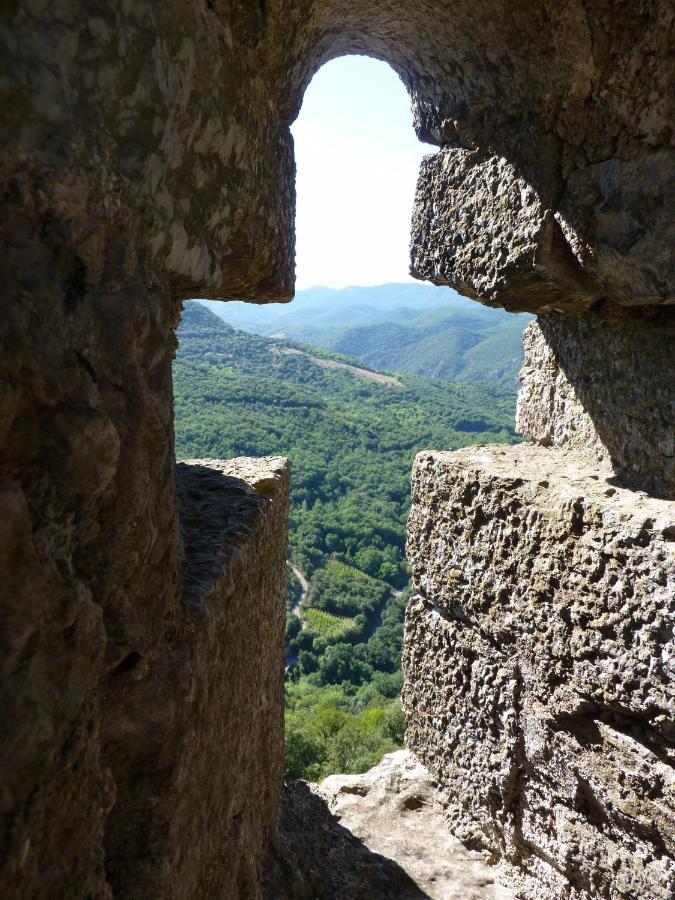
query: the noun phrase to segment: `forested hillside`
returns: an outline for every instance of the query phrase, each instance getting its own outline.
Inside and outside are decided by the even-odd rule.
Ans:
[[[433,379],[495,382],[510,387],[516,386],[518,372],[522,363],[522,331],[532,317],[488,308],[460,296],[449,288],[411,283],[346,288],[342,289],[316,288],[299,291],[294,301],[287,305],[259,306],[237,302],[224,304],[202,301],[221,318],[236,328],[282,339],[298,340],[353,357],[371,367],[420,374]]]
[[[409,475],[414,453],[426,447],[449,449],[482,442],[514,442],[513,417],[516,391],[483,383],[434,381],[408,373],[382,379],[353,360],[322,351],[233,330],[199,303],[188,303],[183,315],[174,370],[177,458],[280,454],[290,457],[294,471],[290,532],[290,561],[309,584],[306,593],[290,568],[287,632],[287,775],[318,778],[332,771],[364,770],[402,741],[403,724],[398,703],[403,614],[408,576],[404,553],[405,521],[408,509]]]

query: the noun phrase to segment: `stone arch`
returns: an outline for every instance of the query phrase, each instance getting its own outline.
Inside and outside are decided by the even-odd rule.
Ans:
[[[273,59],[281,53],[278,107],[282,123],[294,119],[302,92],[314,72],[328,59],[348,53],[363,53],[386,61],[400,74],[412,97],[417,133],[446,151],[421,174],[425,190],[413,246],[421,245],[412,266],[438,282],[449,279],[469,293],[507,306],[516,302],[531,309],[582,309],[608,296],[615,302],[658,302],[666,296],[665,282],[649,278],[637,259],[622,259],[622,271],[609,274],[619,250],[611,245],[610,222],[593,235],[592,210],[581,208],[608,178],[614,185],[640,178],[639,167],[661,181],[667,174],[669,158],[654,151],[668,135],[667,70],[659,73],[646,59],[663,44],[667,18],[654,4],[640,11],[640,40],[637,48],[621,34],[622,24],[605,6],[573,4],[562,12],[546,5],[534,10],[520,4],[429,4],[412,12],[406,3],[364,4],[311,3],[311,16],[296,15],[292,40],[280,43],[274,4],[265,7],[255,45],[259,58]],[[471,245],[488,270],[487,256],[510,260],[482,278],[475,272],[462,275],[461,260],[436,246],[440,232],[461,231],[464,246]],[[491,204],[513,234],[502,242],[448,215],[447,206],[463,208],[477,222],[479,208]],[[646,89],[651,82],[660,99],[651,106],[648,128],[634,79],[614,77],[616,70],[636,69],[636,60],[644,60],[636,78]],[[457,189],[451,203],[441,195],[451,185]],[[433,268],[424,250],[441,257]],[[636,218],[632,234],[641,232]],[[436,209],[431,219],[426,204]],[[612,45],[611,57],[602,48]],[[478,195],[473,207],[470,192]]]

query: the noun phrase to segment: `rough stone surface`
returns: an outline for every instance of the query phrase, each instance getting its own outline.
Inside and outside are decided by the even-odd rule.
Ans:
[[[256,459],[196,460],[178,465],[178,495],[183,548],[183,595],[187,615],[176,633],[170,636],[164,657],[152,661],[136,660],[123,671],[134,687],[123,691],[124,706],[107,715],[103,727],[121,802],[112,809],[106,835],[107,873],[117,896],[187,898],[217,896],[259,897],[261,863],[276,819],[283,770],[283,639],[285,620],[289,465],[280,457]]]
[[[422,162],[415,204],[411,246],[411,274],[449,286],[488,305],[503,306],[513,312],[527,310],[540,313],[585,310],[606,297],[623,306],[675,303],[675,274],[670,250],[675,240],[675,227],[667,198],[675,192],[675,151],[663,150],[629,163],[615,158],[571,173],[558,207],[508,158],[476,149],[445,148]]]
[[[275,852],[266,874],[266,895],[269,900],[290,900],[321,897],[325,900],[342,900],[347,897],[379,900],[509,900],[513,895],[507,886],[498,882],[498,871],[486,863],[486,854],[469,850],[451,835],[444,817],[443,796],[433,778],[412,754],[404,750],[385,756],[379,765],[362,775],[334,775],[317,785],[295,782],[287,787],[283,802],[281,826]]]
[[[669,249],[675,242],[675,224],[669,199],[675,190],[675,155],[670,148],[647,153],[639,159],[624,159],[620,156],[589,165],[570,174],[561,197],[556,217],[580,264],[613,297],[628,305],[637,300],[642,303],[658,303],[666,296],[672,303],[675,280],[675,262]],[[654,115],[656,104],[649,104],[642,113],[643,121]],[[590,242],[584,235],[594,235]]]
[[[155,646],[143,654],[133,650],[111,668],[100,703],[105,712],[86,735],[72,738],[73,769],[64,760],[56,782],[62,793],[47,789],[37,795],[44,816],[36,817],[34,804],[14,818],[14,829],[0,878],[3,895],[15,897],[101,897],[113,894],[124,898],[258,895],[261,862],[275,819],[282,779],[283,739],[283,639],[285,619],[287,523],[290,469],[282,458],[203,460],[178,465],[178,494],[184,554],[181,608]],[[98,826],[78,838],[84,815]],[[101,658],[100,639],[88,648],[92,658]],[[51,771],[42,774],[49,789]]]
[[[477,150],[445,149],[423,161],[416,198],[411,246],[411,272],[417,277],[448,285],[489,305],[503,306],[513,312],[526,310],[538,312],[590,306],[601,296],[601,288],[583,272],[555,218],[531,184],[503,157],[484,154]],[[487,228],[492,232],[490,242],[484,241]]]
[[[620,303],[654,303],[673,298],[672,262],[673,128],[672,9],[660,0],[528,3],[503,0],[443,0],[371,2],[326,0],[247,2],[98,3],[93,7],[33,0],[5,4],[0,20],[3,48],[3,107],[6,125],[5,188],[24,210],[34,205],[40,220],[50,219],[50,236],[35,234],[59,260],[63,280],[90,287],[98,282],[114,258],[120,284],[133,283],[132,273],[161,279],[181,300],[192,294],[260,300],[290,298],[293,287],[294,162],[288,126],[298,111],[305,85],[323,62],[341,53],[367,53],[392,63],[410,90],[418,133],[444,151],[421,171],[414,262],[417,271],[511,306],[516,292],[526,287],[528,310],[554,304],[574,309],[600,291]]]
[[[675,536],[674,504],[613,486],[605,471],[561,450],[525,445],[507,448],[481,447],[449,453],[419,453],[413,472],[413,503],[409,524],[408,550],[417,595],[408,608],[404,654],[407,743],[452,796],[457,834],[493,850],[520,871],[523,896],[530,898],[670,898],[675,887]]]
[[[601,464],[611,466],[619,483],[667,497],[675,497],[675,404],[673,396],[673,376],[675,372],[675,310],[664,309],[619,314],[605,308],[575,318],[557,315],[542,316],[528,326],[524,335],[525,356],[517,409],[517,429],[540,444],[578,450]]]

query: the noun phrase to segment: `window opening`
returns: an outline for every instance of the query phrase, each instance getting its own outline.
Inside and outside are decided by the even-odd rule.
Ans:
[[[384,63],[363,57],[345,57],[326,64],[309,85],[294,130],[297,168],[297,297],[291,304],[189,303],[184,314],[175,369],[177,457],[289,455],[293,469],[287,621],[287,776],[317,780],[330,773],[365,771],[403,743],[404,723],[399,704],[404,607],[409,591],[409,573],[405,558],[405,523],[409,502],[409,475],[415,452],[428,447],[451,449],[478,443],[516,441],[513,424],[522,330],[530,317],[488,309],[449,290],[411,280],[407,272],[410,219],[419,162],[432,148],[421,145],[414,134],[408,94],[395,72]]]

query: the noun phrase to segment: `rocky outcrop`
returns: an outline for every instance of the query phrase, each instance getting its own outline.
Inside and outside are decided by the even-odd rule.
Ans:
[[[421,453],[414,464],[408,548],[417,595],[408,609],[404,653],[407,743],[453,797],[456,833],[496,851],[521,872],[524,897],[669,898],[675,886],[675,732],[673,629],[675,618],[675,521],[672,504],[614,486],[611,473],[562,450],[523,445],[511,448],[483,447],[448,453]]]
[[[335,775],[314,786],[298,781],[287,786],[282,805],[281,825],[274,854],[266,872],[266,895],[269,900],[289,900],[320,897],[324,900],[342,900],[347,897],[377,900],[510,900],[513,892],[498,880],[500,872],[486,863],[487,854],[467,849],[450,833],[443,812],[444,796],[431,776],[413,755],[405,750],[386,755],[379,765],[362,775]]]

